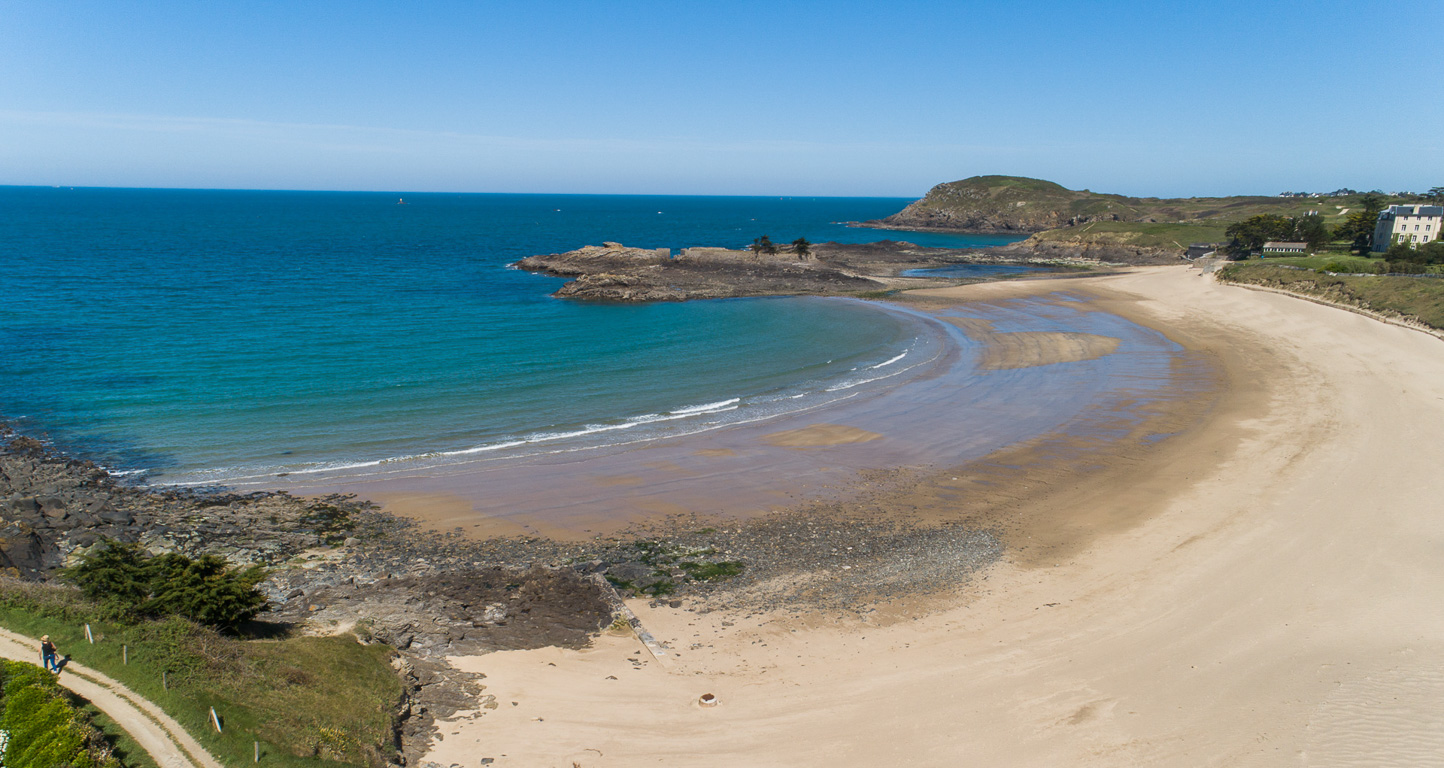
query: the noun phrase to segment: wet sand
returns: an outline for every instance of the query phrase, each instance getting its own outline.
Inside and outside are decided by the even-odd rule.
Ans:
[[[899,378],[822,409],[636,445],[513,459],[478,461],[377,475],[313,478],[282,487],[305,493],[354,492],[441,530],[457,529],[472,536],[542,535],[562,539],[581,539],[674,518],[715,522],[749,519],[810,502],[841,502],[878,483],[878,474],[905,470],[911,477],[944,471],[1010,447],[1051,435],[1082,443],[1111,442],[1133,435],[1166,412],[1191,411],[1212,385],[1207,361],[1164,335],[1115,312],[1101,311],[1096,294],[1079,291],[1077,281],[1059,281],[1029,294],[967,303],[923,297],[896,303],[890,310],[915,317],[920,329],[919,354],[932,360]]]
[[[879,494],[898,513],[992,520],[1006,537],[1005,558],[975,580],[926,604],[857,617],[760,611],[701,613],[631,602],[649,630],[672,649],[663,665],[631,637],[605,635],[583,652],[545,649],[454,659],[455,665],[483,672],[500,709],[467,713],[442,727],[446,736],[425,759],[443,763],[543,766],[1106,765],[1432,765],[1444,749],[1438,702],[1444,698],[1444,615],[1433,609],[1444,574],[1444,516],[1438,514],[1437,466],[1444,455],[1444,346],[1430,336],[1296,299],[1224,286],[1181,267],[1140,270],[1123,276],[1066,282],[1099,314],[1129,316],[1162,331],[1218,376],[1217,384],[1164,406],[1113,401],[1122,422],[1107,430],[1107,409],[1089,412],[1102,422],[1091,430],[1059,429]],[[937,310],[965,301],[1002,305],[1062,286],[1032,281],[929,292],[912,300]],[[997,371],[1003,373],[1087,365],[1128,353],[1120,350],[1091,361]],[[698,706],[703,693],[716,694],[719,706]]]

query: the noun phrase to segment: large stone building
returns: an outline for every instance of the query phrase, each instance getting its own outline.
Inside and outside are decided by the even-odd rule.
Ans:
[[[1376,225],[1374,236],[1374,249],[1380,251],[1387,249],[1396,240],[1416,245],[1441,238],[1441,229],[1444,225],[1444,206],[1432,205],[1392,205],[1380,213]]]

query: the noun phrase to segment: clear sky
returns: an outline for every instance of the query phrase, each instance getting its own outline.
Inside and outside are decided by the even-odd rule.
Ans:
[[[0,184],[431,191],[919,196],[935,183],[992,172],[1048,178],[1073,188],[1159,196],[1326,191],[1341,187],[1421,190],[1444,182],[1444,1],[1002,2],[707,1],[623,2],[408,2],[0,0]]]

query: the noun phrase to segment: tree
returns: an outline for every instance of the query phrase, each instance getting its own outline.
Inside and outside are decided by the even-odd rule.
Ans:
[[[1431,264],[1439,264],[1444,263],[1444,239],[1437,239],[1427,243],[1421,244],[1417,249],[1421,259],[1424,263]]]
[[[1378,244],[1373,243],[1373,235],[1379,213],[1384,209],[1384,197],[1374,193],[1369,193],[1361,196],[1359,208],[1348,214],[1345,221],[1335,229],[1334,238],[1351,241],[1351,249],[1365,256]]]
[[[1422,263],[1422,255],[1406,240],[1396,238],[1384,252],[1385,261],[1392,262]]]
[[[800,237],[793,241],[791,245],[799,260],[804,260],[811,254],[811,245],[804,237]]]
[[[1322,217],[1316,213],[1312,213],[1294,219],[1294,227],[1292,236],[1295,241],[1307,243],[1309,250],[1318,250],[1328,243],[1330,236],[1330,232]]]
[[[1394,240],[1384,254],[1385,260],[1391,263],[1402,263],[1423,265],[1444,263],[1444,240],[1436,240],[1425,243],[1416,244],[1400,238]]]
[[[1434,200],[1444,200],[1444,186],[1437,186],[1432,188],[1426,193],[1425,192],[1424,197]]]
[[[764,235],[754,240],[749,248],[756,255],[766,254],[774,256],[777,252],[777,246],[771,241],[769,236]]]
[[[1292,236],[1295,229],[1295,220],[1276,214],[1260,214],[1230,225],[1225,234],[1230,239],[1225,249],[1232,259],[1246,258],[1249,253],[1261,249],[1265,242],[1284,240]]]
[[[146,569],[148,556],[138,545],[110,542],[103,548],[85,555],[79,563],[66,571],[65,576],[89,597],[128,611],[134,611],[148,599],[151,591],[150,576]]]
[[[110,542],[102,549],[84,556],[78,564],[65,572],[65,576],[90,598],[106,603],[131,617],[155,618],[174,615],[222,629],[233,630],[263,610],[268,600],[256,587],[265,577],[265,570],[258,565],[243,569],[231,568],[223,558],[209,554],[193,560],[183,555],[172,553],[152,557],[135,544]]]

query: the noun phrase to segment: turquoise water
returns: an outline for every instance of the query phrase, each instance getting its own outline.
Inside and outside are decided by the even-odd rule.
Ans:
[[[405,194],[406,206],[393,194],[18,188],[0,188],[0,280],[8,306],[0,315],[0,420],[154,482],[209,483],[262,474],[299,473],[420,456],[540,451],[673,434],[815,405],[858,381],[889,375],[913,365],[914,328],[903,320],[854,301],[803,298],[711,301],[633,306],[582,304],[549,298],[561,281],[506,268],[519,258],[613,240],[640,247],[742,246],[763,233],[777,240],[865,242],[890,237],[930,245],[977,246],[1009,242],[1006,238],[875,232],[838,223],[887,216],[908,201],[892,199]]]

